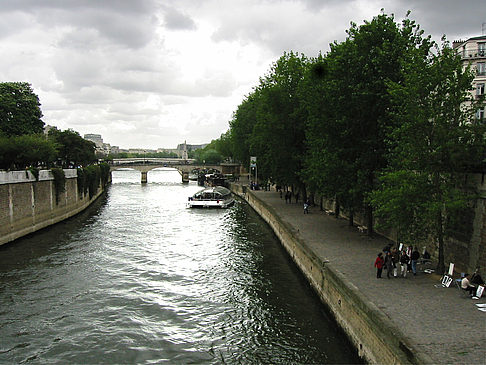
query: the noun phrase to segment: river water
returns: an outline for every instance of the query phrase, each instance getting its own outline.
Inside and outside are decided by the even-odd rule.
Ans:
[[[359,361],[356,352],[330,317],[266,224],[244,203],[239,201],[231,208],[224,210],[197,210],[185,208],[187,198],[201,188],[193,183],[183,185],[179,174],[170,168],[148,172],[148,184],[140,185],[140,173],[135,171],[117,171],[113,173],[113,183],[106,195],[85,212],[67,221],[0,248],[0,363],[55,363],[66,364],[131,363],[210,364],[355,363]]]

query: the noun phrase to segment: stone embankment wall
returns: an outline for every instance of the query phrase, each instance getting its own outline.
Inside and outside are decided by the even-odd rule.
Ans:
[[[274,209],[257,198],[248,188],[236,184],[231,184],[231,191],[244,198],[253,208],[271,227],[289,254],[308,280],[319,296],[321,300],[330,310],[339,324],[345,331],[358,350],[360,356],[370,363],[385,364],[414,364],[427,363],[427,360],[421,358],[412,349],[407,340],[382,312],[371,302],[361,296],[357,288],[327,262],[318,257],[289,225],[282,221]]]
[[[29,171],[22,171],[0,172],[0,245],[4,244],[73,216],[85,209],[103,193],[103,188],[99,188],[97,194],[90,199],[88,194],[78,194],[77,181],[77,169],[66,169],[64,171],[66,179],[65,192],[60,194],[57,203],[54,185],[54,179],[50,170],[40,170],[38,182]]]

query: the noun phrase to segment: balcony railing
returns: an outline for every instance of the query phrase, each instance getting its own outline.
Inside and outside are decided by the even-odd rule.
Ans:
[[[486,50],[484,49],[478,49],[474,50],[458,50],[458,52],[461,56],[461,58],[465,59],[472,58],[470,59],[481,58],[486,58]]]

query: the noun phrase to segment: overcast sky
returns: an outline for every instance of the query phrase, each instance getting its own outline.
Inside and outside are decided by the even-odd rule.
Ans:
[[[125,148],[174,148],[185,140],[190,144],[208,143],[229,129],[228,123],[237,107],[277,59],[287,50],[302,53],[309,57],[328,52],[330,42],[344,40],[351,21],[361,24],[380,13],[380,8],[400,21],[410,9],[412,18],[437,41],[444,33],[449,41],[481,35],[482,25],[486,20],[486,0],[363,0],[359,1],[335,0],[0,0],[0,81],[28,81],[40,99],[44,122],[63,130],[71,128],[83,135],[87,133],[101,134],[105,142]]]

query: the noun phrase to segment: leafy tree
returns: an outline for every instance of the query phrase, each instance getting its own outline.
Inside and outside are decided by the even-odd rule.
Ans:
[[[56,145],[50,141],[47,140],[43,134],[39,135],[25,135],[10,137],[0,137],[0,169],[22,169],[31,166],[44,166],[48,167],[56,160],[57,154]]]
[[[253,128],[257,119],[257,109],[260,102],[260,92],[256,89],[244,99],[237,109],[233,116],[233,118],[230,122],[230,131],[229,131],[233,154],[236,161],[238,161],[248,168],[249,166],[251,153],[252,153],[250,145]]]
[[[250,149],[258,159],[258,174],[264,179],[268,179],[280,185],[292,185],[304,190],[303,195],[305,196],[305,187],[301,177],[302,165],[305,149],[305,114],[301,104],[299,92],[299,86],[303,79],[308,62],[307,58],[303,55],[298,55],[292,52],[286,53],[273,64],[268,74],[261,79],[258,91],[259,98],[256,107],[256,121],[250,139]]]
[[[313,171],[322,174],[317,180],[319,186],[327,185],[325,192],[328,196],[333,192],[339,203],[350,211],[352,225],[353,211],[365,208],[368,220],[368,233],[373,234],[373,218],[371,206],[367,205],[364,199],[367,194],[373,190],[377,173],[387,166],[386,154],[387,148],[385,140],[386,132],[393,122],[388,115],[391,103],[387,88],[388,82],[399,82],[403,77],[402,68],[403,60],[408,54],[408,50],[428,43],[413,21],[406,19],[400,28],[392,16],[381,14],[359,26],[352,24],[345,42],[331,44],[331,51],[325,58],[325,76],[313,83],[317,88],[323,90],[321,99],[314,93],[310,93],[312,99],[306,104],[309,114],[307,135],[310,149],[306,163],[308,174]],[[318,107],[313,104],[320,102],[324,106]],[[307,87],[314,87],[311,82]]]
[[[6,82],[0,84],[0,134],[7,136],[17,136],[27,134],[37,134],[43,132],[44,122],[41,120],[42,114],[38,97],[34,92],[30,84],[23,82]]]
[[[199,163],[212,164],[219,164],[223,159],[222,155],[219,152],[212,148],[208,145],[203,149],[199,149],[195,151],[195,155],[196,161]]]
[[[471,97],[470,91],[473,75],[468,68],[464,70],[459,56],[445,42],[441,48],[432,52],[425,58],[415,52],[404,67],[406,71],[402,82],[391,83],[389,87],[393,102],[391,117],[395,122],[395,127],[389,131],[388,135],[391,148],[390,156],[391,166],[381,177],[382,187],[371,195],[371,201],[380,216],[386,219],[388,225],[395,225],[399,230],[400,237],[406,240],[420,239],[428,236],[433,238],[438,245],[438,273],[444,273],[444,241],[447,236],[447,220],[455,211],[465,208],[474,195],[461,183],[465,180],[461,175],[471,167],[471,161],[481,161],[484,156],[484,145],[485,127],[474,120],[474,112],[477,107]]]
[[[93,142],[86,140],[79,135],[79,133],[70,129],[63,131],[58,130],[57,128],[54,128],[49,131],[49,138],[57,144],[62,165],[67,168],[68,167],[83,165],[84,166],[97,161],[95,153],[95,145]]]

